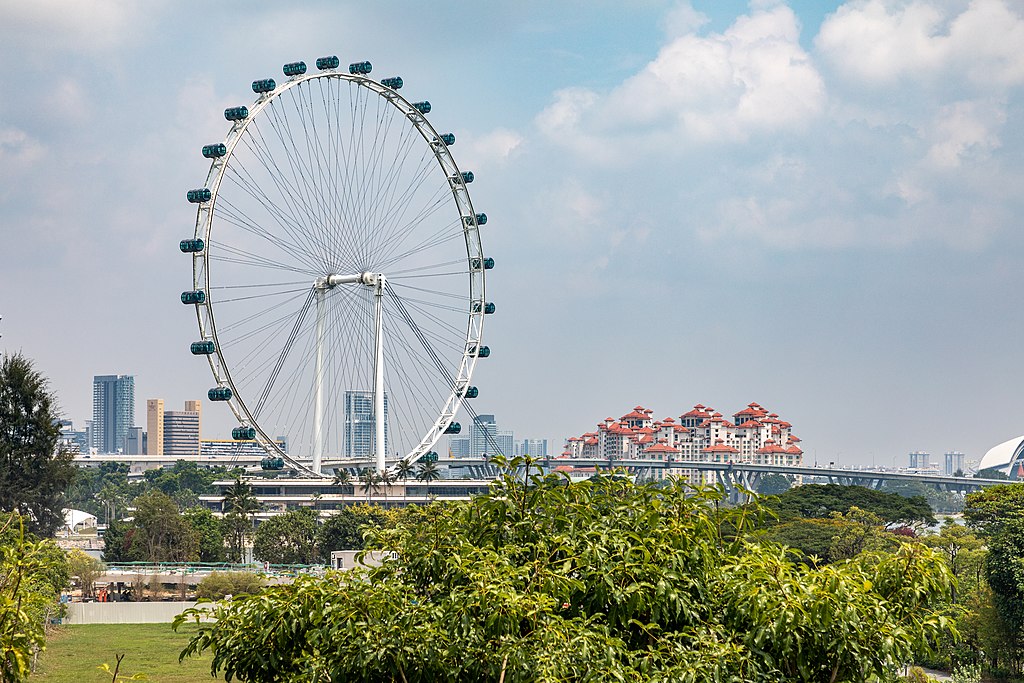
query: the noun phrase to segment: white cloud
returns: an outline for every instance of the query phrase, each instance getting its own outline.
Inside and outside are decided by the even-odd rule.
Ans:
[[[0,169],[7,171],[33,163],[43,156],[43,147],[40,142],[31,137],[23,131],[12,127],[1,127],[0,132]]]
[[[133,45],[140,41],[165,3],[161,0],[142,3],[129,0],[33,0],[29,2],[8,2],[0,4],[0,22],[8,39],[27,47],[49,50],[59,47],[90,51],[97,50],[103,51]]]
[[[759,9],[739,18],[724,33],[702,36],[693,32],[700,20],[684,7],[676,10],[670,25],[688,27],[690,31],[670,41],[641,71],[604,96],[588,89],[574,88],[556,92],[554,101],[535,119],[539,129],[555,142],[598,161],[615,161],[638,150],[663,150],[691,143],[742,142],[755,135],[797,129],[824,110],[825,86],[806,52],[799,45],[799,22],[790,8],[780,5]]]
[[[508,161],[520,148],[524,141],[524,137],[517,132],[504,128],[499,128],[477,137],[470,137],[466,144],[468,150],[465,157],[474,168],[485,168]]]
[[[962,101],[941,107],[932,126],[933,142],[928,151],[926,161],[935,169],[956,169],[965,160],[984,160],[1002,144],[998,133],[1007,119],[1004,105],[994,102]]]
[[[961,3],[887,0],[855,0],[842,6],[824,22],[815,43],[818,51],[845,77],[872,86],[887,87],[902,81],[930,81],[945,85],[951,75],[962,76],[976,85],[1015,85],[1024,82],[1024,20],[1018,3],[1016,11],[1004,0],[972,0],[964,9]]]

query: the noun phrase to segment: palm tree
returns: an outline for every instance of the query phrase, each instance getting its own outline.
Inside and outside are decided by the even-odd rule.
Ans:
[[[427,487],[427,494],[429,498],[430,484],[431,482],[440,478],[440,472],[436,463],[432,461],[420,462],[415,479],[426,483]]]
[[[397,476],[395,472],[386,469],[379,474],[379,482],[383,485],[385,500],[387,500],[388,495],[392,487],[397,480]]]
[[[233,512],[245,515],[248,515],[260,509],[260,503],[253,493],[251,485],[237,477],[235,481],[224,490],[222,507],[222,511],[228,513]]]
[[[371,494],[379,493],[381,478],[377,472],[371,468],[364,468],[359,475],[359,479],[364,488],[367,500],[369,500]]]
[[[116,487],[110,484],[105,484],[103,487],[95,496],[98,501],[103,504],[104,510],[104,521],[108,526],[113,519],[116,519],[116,511],[118,506],[124,502],[124,496]]]
[[[352,484],[352,476],[346,468],[337,470],[332,484],[335,486],[347,486]]]
[[[399,461],[398,465],[396,467],[396,476],[401,479],[403,483],[403,498],[405,498],[407,494],[407,481],[409,477],[413,472],[413,465],[408,461],[403,459]]]
[[[251,533],[253,528],[252,515],[261,508],[260,502],[253,493],[251,485],[237,477],[235,481],[224,490],[222,506],[222,510],[225,514],[225,519],[228,524],[230,537],[229,550],[233,561],[241,561],[245,538]]]

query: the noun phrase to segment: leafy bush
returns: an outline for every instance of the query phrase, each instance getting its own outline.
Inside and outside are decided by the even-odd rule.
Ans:
[[[252,572],[238,571],[218,571],[210,574],[198,584],[196,593],[198,598],[204,599],[219,600],[228,595],[235,596],[257,594],[263,590],[265,583],[264,578],[260,575]]]
[[[175,623],[197,621],[197,632],[182,656],[212,650],[211,670],[228,680],[465,681],[677,681],[685,683],[893,680],[916,651],[924,649],[949,627],[940,611],[949,595],[950,575],[939,554],[919,544],[902,544],[895,553],[868,553],[818,569],[793,562],[783,548],[744,541],[757,508],[725,508],[719,489],[693,490],[686,485],[642,486],[616,476],[569,484],[560,477],[513,475],[526,463],[516,458],[488,494],[463,503],[429,506],[418,522],[408,521],[368,534],[368,547],[391,551],[395,557],[378,567],[308,577],[206,610],[185,612]]]

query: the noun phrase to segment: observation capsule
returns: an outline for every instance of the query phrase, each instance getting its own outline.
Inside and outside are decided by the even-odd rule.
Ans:
[[[180,251],[184,253],[195,253],[203,251],[205,244],[201,238],[197,238],[193,239],[189,239],[181,240],[179,244]]]
[[[464,398],[469,399],[477,398],[479,396],[479,392],[478,387],[474,386],[468,386],[465,392]]]
[[[291,77],[305,74],[307,69],[306,65],[304,61],[297,62],[289,63],[283,66],[283,72],[285,76]]]
[[[201,304],[205,303],[205,292],[202,290],[195,290],[193,291],[186,291],[181,293],[181,299],[182,303],[187,305],[192,304]]]
[[[350,64],[349,69],[350,74],[355,75],[367,75],[372,71],[372,67],[371,63],[367,61],[359,62]]]
[[[465,171],[461,173],[462,179],[464,183],[468,184],[473,182],[475,178],[475,174],[471,171]]]
[[[403,88],[404,82],[401,77],[394,77],[392,78],[387,78],[381,79],[380,83],[386,87],[396,90]]]
[[[479,226],[485,225],[487,222],[487,215],[483,213],[479,213],[475,215],[475,222],[473,217],[468,216],[464,217],[464,221],[467,226],[473,225],[474,223]]]
[[[485,257],[484,259],[472,258],[470,262],[471,268],[473,270],[478,270],[482,269],[487,270],[494,268],[494,259],[490,257]]]
[[[266,470],[280,470],[284,468],[284,460],[280,457],[267,456],[261,460],[261,469]]]
[[[271,92],[276,88],[276,84],[275,80],[271,78],[261,79],[253,81],[251,86],[254,93],[260,94],[263,93]]]
[[[341,63],[337,56],[328,56],[326,57],[317,58],[316,63],[317,69],[322,71],[324,70],[337,69]]]
[[[444,434],[459,434],[461,431],[461,424],[457,422],[453,422],[445,429]]]
[[[225,119],[229,121],[237,121],[246,119],[249,113],[246,106],[239,106],[235,107],[232,107],[225,109],[224,114]]]
[[[215,144],[207,145],[203,146],[202,151],[203,156],[210,159],[222,157],[226,155],[227,151],[226,145],[222,143],[217,143]]]
[[[451,146],[455,144],[456,139],[454,133],[446,133],[440,135],[440,140],[444,142],[446,146]]]
[[[232,397],[232,390],[228,387],[217,387],[209,389],[208,393],[208,399],[211,401],[229,401]]]
[[[483,312],[486,314],[493,314],[496,309],[494,302],[489,302],[482,304],[478,301],[474,301],[472,307],[472,312],[477,313]]]
[[[200,188],[187,191],[187,201],[191,203],[203,203],[209,201],[212,196],[211,190],[207,188]]]
[[[436,451],[431,451],[426,453],[422,456],[421,460],[425,462],[438,462],[438,455]]]
[[[215,343],[211,340],[200,341],[191,343],[190,351],[194,355],[212,355],[215,351]]]
[[[416,109],[422,114],[428,114],[431,110],[431,104],[427,101],[423,101],[411,104]]]
[[[237,440],[254,440],[256,437],[256,429],[250,426],[240,426],[232,429],[232,439]]]
[[[469,353],[475,355],[479,358],[489,357],[490,353],[489,347],[485,345],[478,346],[475,344],[471,344],[469,347]]]

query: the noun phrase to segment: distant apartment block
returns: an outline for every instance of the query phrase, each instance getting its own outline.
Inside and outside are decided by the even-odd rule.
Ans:
[[[375,452],[374,444],[375,440],[375,425],[373,401],[374,397],[372,391],[350,391],[345,391],[344,400],[344,408],[343,453],[346,457],[355,458],[371,457]],[[384,414],[385,452],[387,452],[389,442],[388,409],[388,396],[385,391],[383,403],[384,407]]]
[[[471,442],[469,436],[461,437],[449,437],[449,455],[454,458],[468,458],[471,454],[470,446]]]
[[[965,454],[958,451],[951,451],[944,454],[944,473],[951,476],[958,472],[965,472]]]
[[[518,455],[528,455],[532,457],[543,458],[548,456],[548,439],[524,439],[521,443]]]
[[[500,453],[507,457],[522,455],[521,443],[515,439],[514,431],[500,429],[493,414],[479,414],[474,417],[462,436],[453,436],[448,438],[448,454],[454,458],[476,458],[487,457]]]
[[[141,427],[133,426],[128,431],[124,453],[127,455],[140,455],[144,454],[146,439],[145,433]]]
[[[163,455],[187,458],[199,456],[201,449],[201,405],[199,401],[187,401],[185,404],[186,410],[180,411],[163,411]]]
[[[71,420],[61,420],[59,423],[61,431],[60,439],[61,443],[69,448],[73,452],[84,453],[88,453],[89,449],[89,429],[76,430]]]
[[[734,414],[731,421],[712,408],[700,404],[676,418],[653,419],[653,411],[640,406],[616,420],[610,416],[598,424],[596,430],[567,440],[562,455],[566,457],[623,460],[648,460],[759,464],[786,466],[803,464],[803,452],[799,445],[800,440],[792,432],[792,425],[756,403],[751,403],[744,409]],[[700,478],[695,471],[681,467],[669,469],[671,473],[695,480]]]
[[[90,435],[90,447],[95,449],[99,453],[108,453],[127,452],[127,443],[128,431],[134,424],[134,409],[135,405],[134,386],[134,377],[129,375],[94,376],[93,387],[93,416]]]
[[[917,451],[909,453],[908,460],[909,468],[913,470],[928,470],[934,467],[932,462],[930,453],[921,451]]]
[[[147,399],[147,455],[164,455],[164,399]]]

